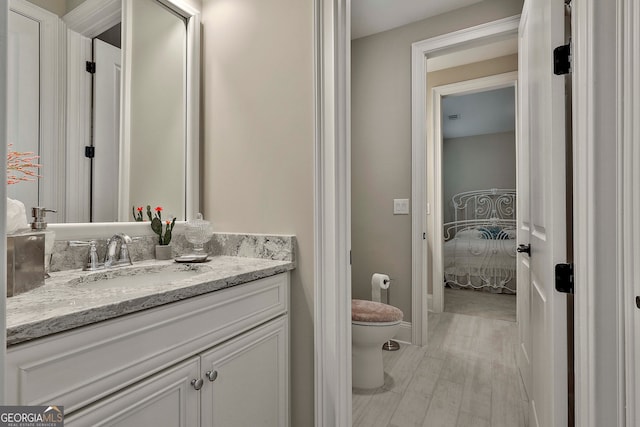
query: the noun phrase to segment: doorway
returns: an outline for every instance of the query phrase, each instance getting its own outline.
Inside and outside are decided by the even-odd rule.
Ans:
[[[503,320],[516,321],[516,186],[516,93],[517,71],[439,86],[433,88],[431,123],[434,129],[434,200],[439,203],[434,211],[433,266],[433,308],[435,312],[449,311],[466,314],[494,317]],[[446,308],[445,293],[450,297]],[[484,292],[465,292],[460,290],[475,290]]]

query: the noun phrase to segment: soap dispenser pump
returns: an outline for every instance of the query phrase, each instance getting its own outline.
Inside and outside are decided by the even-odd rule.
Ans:
[[[44,207],[32,207],[32,211],[33,221],[31,225],[32,230],[36,230],[39,231],[47,229],[47,223],[45,219],[46,215],[46,212],[50,212],[54,213],[58,212],[56,210],[48,209]]]
[[[44,260],[45,274],[45,278],[49,278],[49,270],[55,238],[55,232],[47,229],[46,212],[56,213],[57,211],[52,209],[48,209],[44,207],[32,207],[32,211],[33,221],[31,225],[32,230],[39,232],[43,232],[45,235],[45,256]]]

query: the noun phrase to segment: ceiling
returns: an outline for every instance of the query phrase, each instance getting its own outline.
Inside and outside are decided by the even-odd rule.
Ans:
[[[470,94],[447,96],[442,99],[442,130],[444,139],[455,138],[511,131],[515,131],[515,91],[514,86]],[[456,120],[451,120],[448,116],[456,114],[460,117]]]
[[[483,0],[351,0],[351,39],[359,38],[405,25],[409,23],[419,21],[429,17],[438,15],[482,1]]]

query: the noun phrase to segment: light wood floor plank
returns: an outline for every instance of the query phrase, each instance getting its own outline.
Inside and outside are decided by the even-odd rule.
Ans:
[[[461,412],[458,418],[458,421],[456,427],[492,427],[489,421],[485,419],[469,414],[465,412]]]
[[[392,392],[381,389],[381,392],[373,395],[364,409],[362,414],[357,421],[353,423],[353,427],[387,427],[394,413],[402,398],[402,394]]]
[[[355,426],[358,420],[362,417],[365,412],[367,406],[375,393],[380,391],[376,390],[371,392],[361,390],[354,390],[352,394],[352,421]]]
[[[491,362],[480,358],[479,358],[469,364],[469,368],[464,387],[461,407],[461,411],[482,419],[489,420],[491,417],[492,376]]]
[[[411,381],[408,386],[407,391],[418,393],[424,396],[430,396],[434,393],[435,387],[444,364],[444,360],[433,358],[426,356],[422,360],[415,372]]]
[[[527,426],[527,419],[525,411],[527,410],[527,404],[518,398],[500,393],[496,393],[492,393],[491,415],[491,427],[504,427]]]
[[[353,390],[353,425],[357,427],[408,427],[422,425],[432,427],[528,427],[528,404],[516,363],[517,328],[516,323],[450,313],[430,313],[429,324],[429,346],[424,348],[403,344],[398,352],[383,352],[385,375],[385,385],[380,389],[371,391]]]
[[[419,427],[423,425],[423,421],[426,415],[430,401],[430,397],[411,391],[404,392],[404,394],[389,424],[389,427]]]
[[[391,383],[385,382],[384,389],[399,393],[403,393],[407,387],[412,378],[414,373],[425,355],[425,348],[409,345],[411,346],[407,346],[404,352],[399,358],[397,363],[391,369],[387,371],[392,380]]]
[[[468,366],[468,362],[466,358],[459,356],[452,352],[446,359],[443,366],[442,370],[440,374],[440,378],[463,385],[466,381]]]
[[[440,379],[433,394],[429,408],[423,424],[426,427],[451,427],[456,425],[463,392],[463,385],[443,379]]]

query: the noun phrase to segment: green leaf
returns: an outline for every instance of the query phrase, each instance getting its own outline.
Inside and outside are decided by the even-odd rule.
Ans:
[[[151,209],[150,205],[147,205],[146,209],[147,215],[149,219],[149,221],[152,221],[153,219],[151,211]]]
[[[161,237],[162,237],[162,222],[157,218],[153,218],[151,221],[151,227],[153,231]]]

